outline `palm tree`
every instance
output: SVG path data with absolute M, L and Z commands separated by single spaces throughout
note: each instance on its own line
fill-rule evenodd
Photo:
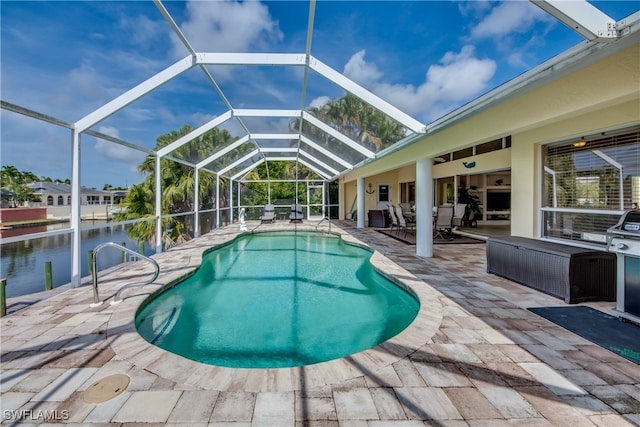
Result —
M 195 209 L 194 202 L 195 176 L 194 168 L 162 157 L 160 167 L 163 215 L 193 211 Z M 116 215 L 116 220 L 127 220 L 139 218 L 151 217 L 155 216 L 155 155 L 149 155 L 138 167 L 138 171 L 146 175 L 145 181 L 132 187 L 122 203 L 125 211 Z M 170 153 L 172 157 L 194 164 L 235 140 L 228 131 L 215 128 L 206 132 L 202 135 Z M 209 207 L 214 206 L 213 192 L 216 183 L 215 174 L 205 171 L 199 171 L 199 198 L 200 206 Z M 171 229 L 170 238 L 176 240 L 179 236 L 182 240 L 189 237 L 186 232 L 192 224 L 191 216 L 163 218 L 163 229 Z M 137 224 L 129 230 L 129 235 L 135 239 L 155 242 L 155 221 L 146 221 Z M 193 130 L 192 126 L 186 125 L 177 131 L 172 131 L 157 138 L 156 150 L 165 147 Z
M 313 107 L 308 110 L 310 114 L 372 151 L 377 152 L 406 137 L 406 130 L 398 123 L 392 120 L 381 112 L 348 92 L 344 97 L 332 100 L 321 107 Z M 304 121 L 302 127 L 303 133 L 321 145 L 328 147 L 333 139 L 324 132 Z M 290 132 L 297 132 L 300 127 L 299 119 L 295 119 L 290 122 Z M 341 150 L 336 150 L 336 144 L 332 144 L 332 151 L 339 155 L 338 151 L 351 150 L 341 144 L 337 144 Z
M 33 182 L 38 179 L 32 172 L 23 172 L 19 170 L 14 166 L 8 165 L 2 166 L 0 173 L 0 177 L 1 187 L 10 190 L 11 194 L 11 205 L 15 207 L 25 202 L 32 201 L 39 201 L 39 199 L 30 188 L 24 185 L 28 183 Z
M 15 166 L 9 165 L 3 165 L 0 174 L 2 188 L 3 187 L 9 188 L 12 185 L 17 183 L 20 184 L 22 183 L 22 174 Z

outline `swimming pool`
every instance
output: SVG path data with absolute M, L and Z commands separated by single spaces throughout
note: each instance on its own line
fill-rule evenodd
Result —
M 297 231 L 256 233 L 240 236 L 229 244 L 211 251 L 205 255 L 201 266 L 193 275 L 142 305 L 136 316 L 136 328 L 145 340 L 166 350 L 203 363 L 229 367 L 256 368 L 271 368 L 301 366 L 339 358 L 370 348 L 395 336 L 412 322 L 419 310 L 419 302 L 414 296 L 375 271 L 369 262 L 372 251 L 346 243 L 339 238 L 318 233 Z

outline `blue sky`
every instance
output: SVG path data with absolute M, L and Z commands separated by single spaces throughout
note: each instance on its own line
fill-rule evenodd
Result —
M 528 1 L 491 2 L 487 1 L 317 1 L 311 55 L 426 124 L 582 41 L 581 37 Z M 188 54 L 152 1 L 0 1 L 1 99 L 73 123 Z M 305 51 L 309 4 L 305 1 L 243 2 L 172 1 L 163 3 L 197 52 L 268 52 L 301 53 Z M 100 123 L 92 129 L 152 149 L 158 136 L 188 124 L 196 127 L 228 110 L 199 69 L 195 68 Z M 71 177 L 70 132 L 1 110 L 1 163 L 49 177 L 65 179 Z M 266 108 L 301 109 L 302 71 L 296 67 L 208 67 L 234 108 Z M 91 187 L 132 185 L 144 179 L 135 169 L 145 154 L 85 136 L 82 145 L 82 184 Z M 304 108 L 344 95 L 344 91 L 314 73 L 310 76 Z M 617 21 L 639 10 L 637 1 L 601 1 L 592 3 Z M 286 132 L 287 120 L 247 119 L 253 132 Z M 229 123 L 228 129 L 235 135 L 242 135 L 240 128 Z

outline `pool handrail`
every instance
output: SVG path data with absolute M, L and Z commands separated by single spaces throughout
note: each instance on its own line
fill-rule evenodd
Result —
M 93 250 L 92 267 L 93 291 L 93 298 L 94 302 L 90 305 L 93 307 L 101 305 L 103 301 L 100 301 L 98 289 L 97 255 L 104 247 L 114 247 L 131 255 L 142 259 L 151 263 L 154 268 L 154 274 L 152 278 L 144 281 L 128 284 L 123 286 L 117 291 L 111 304 L 116 304 L 120 302 L 119 295 L 125 290 L 131 287 L 138 286 L 142 286 L 150 284 L 156 280 L 160 272 L 160 268 L 157 262 L 153 259 L 114 242 L 106 242 L 101 244 L 100 244 Z
M 318 227 L 326 220 L 328 221 L 329 225 L 328 231 L 330 234 L 331 230 L 331 220 L 330 216 L 324 216 L 315 226 L 315 231 L 318 231 Z

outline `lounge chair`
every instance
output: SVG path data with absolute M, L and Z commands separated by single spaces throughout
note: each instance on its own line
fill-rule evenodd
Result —
M 302 206 L 299 204 L 294 204 L 291 206 L 290 221 L 291 222 L 302 222 L 303 218 Z
M 259 219 L 260 219 L 262 223 L 273 223 L 275 220 L 275 209 L 274 205 L 270 204 L 266 204 L 263 208 L 263 212 Z

